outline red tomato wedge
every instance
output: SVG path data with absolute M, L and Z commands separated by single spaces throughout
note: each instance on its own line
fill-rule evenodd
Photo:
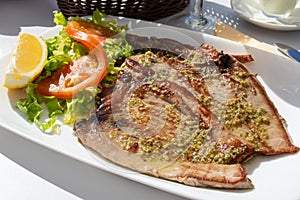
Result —
M 114 33 L 107 28 L 99 25 L 97 25 L 91 22 L 83 21 L 70 21 L 65 28 L 66 33 L 72 38 L 77 41 L 82 43 L 85 47 L 86 49 L 91 50 L 104 42 L 106 38 L 111 37 Z
M 79 90 L 82 90 L 90 86 L 97 86 L 107 73 L 108 63 L 107 56 L 102 46 L 96 46 L 87 56 L 83 56 L 78 59 L 73 61 L 69 64 L 64 66 L 57 71 L 51 76 L 44 79 L 39 82 L 36 91 L 45 96 L 54 96 L 58 98 L 73 98 L 77 94 Z

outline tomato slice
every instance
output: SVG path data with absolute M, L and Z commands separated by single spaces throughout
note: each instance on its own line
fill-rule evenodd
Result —
M 44 79 L 39 82 L 36 91 L 45 96 L 54 96 L 58 98 L 73 98 L 77 94 L 79 90 L 82 90 L 90 86 L 97 86 L 107 73 L 108 63 L 107 57 L 105 52 L 102 46 L 97 46 L 87 55 L 73 61 L 69 64 L 64 66 L 57 71 L 51 76 Z
M 113 32 L 107 28 L 99 25 L 97 25 L 91 22 L 83 21 L 70 21 L 65 28 L 66 33 L 72 38 L 79 42 L 80 42 L 84 45 L 86 49 L 91 50 L 104 42 L 106 38 L 113 36 Z
M 107 73 L 108 67 L 108 63 L 107 56 L 104 50 L 101 45 L 107 37 L 111 37 L 113 34 L 113 32 L 106 28 L 87 21 L 70 21 L 65 28 L 66 33 L 75 40 L 82 43 L 90 52 L 89 54 L 71 62 L 70 64 L 64 66 L 56 72 L 50 77 L 45 78 L 39 82 L 36 91 L 45 96 L 54 96 L 58 98 L 73 98 L 77 94 L 79 90 L 82 90 L 90 86 L 97 86 Z

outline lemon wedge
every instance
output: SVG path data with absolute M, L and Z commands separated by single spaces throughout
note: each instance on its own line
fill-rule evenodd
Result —
M 11 56 L 9 65 L 9 69 L 5 76 L 3 85 L 8 88 L 14 89 L 15 88 L 21 88 L 26 86 L 36 78 L 42 71 L 44 67 L 44 64 L 47 58 L 47 47 L 46 43 L 42 37 L 27 33 L 20 33 L 16 42 L 16 45 Z

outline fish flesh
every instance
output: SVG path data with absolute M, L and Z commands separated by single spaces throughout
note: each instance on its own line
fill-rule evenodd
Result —
M 204 44 L 199 47 L 193 47 L 170 40 L 155 38 L 141 38 L 140 36 L 128 35 L 127 38 L 129 43 L 141 52 L 126 58 L 119 72 L 117 82 L 108 86 L 104 86 L 100 95 L 97 109 L 93 110 L 87 119 L 82 119 L 75 122 L 74 127 L 75 134 L 83 145 L 96 151 L 101 156 L 117 164 L 142 173 L 192 186 L 203 187 L 249 189 L 254 187 L 242 164 L 258 154 L 270 155 L 284 153 L 298 153 L 299 148 L 293 145 L 286 130 L 285 122 L 268 96 L 263 87 L 256 78 L 256 74 L 251 74 L 242 63 L 254 60 L 250 55 L 230 55 L 216 49 L 212 46 Z

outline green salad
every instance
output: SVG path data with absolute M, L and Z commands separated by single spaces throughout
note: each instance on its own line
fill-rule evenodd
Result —
M 131 55 L 132 48 L 126 41 L 124 37 L 127 27 L 118 25 L 116 20 L 110 20 L 108 16 L 96 10 L 93 14 L 91 18 L 86 18 L 74 17 L 67 19 L 65 17 L 61 12 L 54 12 L 54 22 L 64 28 L 55 36 L 46 40 L 48 55 L 44 68 L 40 76 L 33 82 L 27 85 L 26 90 L 27 98 L 21 99 L 17 102 L 17 108 L 27 116 L 28 121 L 36 124 L 43 132 L 51 133 L 60 133 L 60 129 L 61 123 L 72 125 L 75 120 L 87 117 L 92 109 L 95 108 L 95 103 L 97 96 L 101 91 L 101 86 L 104 84 L 110 84 L 116 80 L 118 71 L 119 71 L 121 67 L 115 66 L 115 60 L 120 57 L 126 57 Z M 105 42 L 101 44 L 106 53 L 108 62 L 107 73 L 96 88 L 95 86 L 85 88 L 84 90 L 78 91 L 77 95 L 73 98 L 58 98 L 54 95 L 42 95 L 36 91 L 39 82 L 48 77 L 52 76 L 60 69 L 83 56 L 88 55 L 89 51 L 84 44 L 84 42 L 80 42 L 74 39 L 67 34 L 66 29 L 67 24 L 72 21 L 73 21 L 98 25 L 107 29 L 114 35 L 114 36 L 105 38 Z

